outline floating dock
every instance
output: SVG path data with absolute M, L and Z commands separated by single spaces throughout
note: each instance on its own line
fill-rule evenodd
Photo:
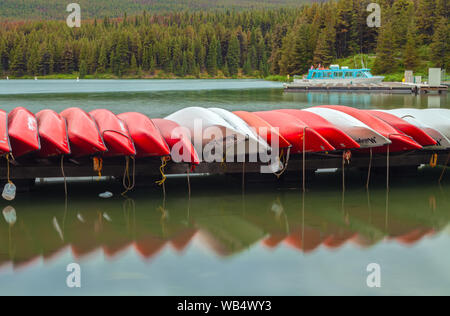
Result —
M 381 93 L 404 94 L 417 94 L 432 93 L 445 93 L 449 90 L 447 85 L 431 86 L 424 84 L 409 84 L 397 82 L 366 83 L 356 83 L 352 84 L 342 83 L 321 83 L 299 82 L 291 83 L 284 84 L 285 91 L 290 92 L 360 92 L 369 93 L 376 92 Z
M 432 151 L 421 151 L 391 153 L 388 160 L 386 154 L 374 154 L 371 162 L 368 155 L 354 153 L 348 162 L 337 153 L 330 154 L 320 153 L 306 154 L 303 162 L 303 155 L 291 155 L 285 174 L 297 174 L 300 180 L 304 164 L 307 173 L 320 169 L 342 168 L 344 162 L 345 169 L 352 168 L 367 169 L 370 163 L 372 169 L 386 168 L 388 161 L 391 170 L 413 170 L 422 165 L 428 165 L 433 155 L 437 154 L 435 164 L 441 166 L 450 165 L 450 150 Z M 253 174 L 255 179 L 275 180 L 279 179 L 273 174 L 260 174 L 262 163 L 254 162 L 233 162 L 229 163 L 213 162 L 201 162 L 193 171 L 188 163 L 175 163 L 170 160 L 164 168 L 164 175 L 184 175 L 188 174 L 205 175 L 224 175 Z M 25 187 L 34 184 L 35 179 L 44 178 L 61 178 L 63 175 L 60 162 L 41 161 L 38 165 L 35 160 L 14 165 L 10 164 L 10 179 L 17 184 L 20 190 L 18 182 Z M 155 158 L 142 158 L 135 161 L 134 173 L 136 177 L 136 183 L 151 184 L 162 176 L 160 171 L 161 161 Z M 64 160 L 64 176 L 69 177 L 98 177 L 98 173 L 93 170 L 92 159 L 87 159 L 76 161 Z M 120 179 L 124 178 L 125 166 L 125 161 L 124 157 L 105 160 L 100 175 Z M 0 180 L 7 181 L 7 168 L 0 168 Z M 130 174 L 134 172 L 130 162 Z

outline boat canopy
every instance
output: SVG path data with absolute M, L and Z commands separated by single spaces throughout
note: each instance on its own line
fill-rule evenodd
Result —
M 343 67 L 339 69 L 338 67 L 334 67 L 330 69 L 310 69 L 308 73 L 307 79 L 339 79 L 362 78 L 371 78 L 374 76 L 370 73 L 370 69 L 363 68 L 363 69 L 347 69 Z

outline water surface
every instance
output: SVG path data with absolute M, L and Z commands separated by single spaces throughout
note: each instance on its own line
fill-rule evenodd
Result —
M 320 173 L 308 179 L 308 192 L 301 194 L 301 176 L 282 183 L 250 181 L 242 192 L 240 179 L 222 177 L 192 178 L 192 197 L 188 199 L 186 179 L 168 179 L 165 200 L 160 188 L 152 184 L 138 188 L 125 198 L 120 196 L 121 184 L 111 181 L 93 181 L 69 184 L 69 200 L 65 203 L 62 183 L 39 183 L 31 193 L 20 193 L 13 202 L 0 201 L 0 210 L 10 206 L 14 208 L 17 220 L 9 225 L 3 213 L 0 217 L 0 295 L 23 294 L 66 294 L 240 295 L 383 294 L 450 294 L 450 193 L 448 176 L 438 186 L 439 169 L 424 168 L 413 176 L 399 175 L 392 178 L 390 192 L 386 191 L 384 174 L 374 174 L 370 192 L 364 189 L 365 177 L 357 171 L 347 174 L 346 192 L 342 193 L 340 173 Z M 361 108 L 426 107 L 449 107 L 449 96 L 328 93 L 284 93 L 280 84 L 255 80 L 213 80 L 49 81 L 1 80 L 0 85 L 0 107 L 7 111 L 17 106 L 25 106 L 34 112 L 47 107 L 59 111 L 72 105 L 89 110 L 100 107 L 109 108 L 115 112 L 140 111 L 152 117 L 161 117 L 186 106 L 221 107 L 232 110 L 250 110 L 280 108 L 300 108 L 322 104 L 343 104 Z M 66 286 L 66 266 L 73 262 L 80 263 L 82 271 L 82 289 L 71 289 Z M 374 262 L 381 265 L 382 287 L 377 289 L 366 287 L 367 265 Z M 115 197 L 101 200 L 97 195 L 106 190 L 113 192 Z

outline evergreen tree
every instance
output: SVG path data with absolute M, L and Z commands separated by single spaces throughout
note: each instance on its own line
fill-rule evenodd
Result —
M 214 76 L 216 75 L 217 69 L 217 41 L 215 37 L 213 37 L 208 48 L 208 51 L 206 61 L 206 68 L 209 75 Z
M 87 71 L 87 67 L 88 69 L 87 64 L 85 60 L 82 60 L 80 64 L 79 71 L 79 77 L 81 78 L 85 78 L 85 75 L 86 77 L 88 70 Z
M 447 70 L 450 69 L 450 26 L 446 18 L 442 17 L 437 25 L 435 35 L 434 33 L 433 39 L 431 45 L 431 59 L 433 63 L 436 67 L 439 67 Z
M 419 65 L 419 57 L 416 39 L 417 35 L 417 30 L 414 21 L 412 21 L 409 27 L 406 38 L 406 43 L 403 52 L 403 63 L 406 70 L 415 70 Z
M 105 73 L 107 70 L 108 66 L 108 62 L 106 50 L 105 45 L 102 45 L 100 49 L 100 51 L 98 61 L 98 66 L 96 70 L 99 73 Z
M 394 56 L 394 39 L 392 29 L 392 24 L 389 22 L 385 22 L 381 27 L 376 52 L 377 53 L 373 69 L 375 73 L 390 73 L 394 72 L 397 68 L 396 63 Z
M 232 37 L 228 46 L 227 58 L 226 59 L 228 71 L 231 76 L 237 75 L 238 73 L 239 68 L 240 52 L 240 47 L 238 39 L 236 37 Z

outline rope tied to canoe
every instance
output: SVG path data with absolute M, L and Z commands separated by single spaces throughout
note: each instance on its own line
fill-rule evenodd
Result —
M 67 183 L 66 176 L 64 170 L 64 155 L 61 155 L 61 171 L 64 181 L 64 183 L 65 197 L 67 201 L 68 192 L 67 187 Z
M 135 184 L 135 160 L 134 156 L 126 156 L 125 159 L 126 160 L 124 173 L 122 181 L 123 186 L 126 190 L 120 194 L 123 196 L 125 196 L 127 192 L 128 192 L 134 188 Z M 132 177 L 130 177 L 129 165 L 130 159 L 130 157 L 133 163 L 132 172 Z
M 369 188 L 370 178 L 371 174 L 371 170 L 373 155 L 372 147 L 370 147 L 370 155 L 369 159 L 368 172 L 366 184 L 366 190 L 370 189 Z
M 93 157 L 93 170 L 97 172 L 98 174 L 98 176 L 99 180 L 102 175 L 101 173 L 103 165 L 103 159 L 100 157 Z
M 6 154 L 7 164 L 7 179 L 8 183 L 13 184 L 13 183 L 10 178 L 10 157 L 13 160 L 15 160 L 12 154 L 13 153 L 8 153 Z
M 168 162 L 171 159 L 170 156 L 164 156 L 166 157 L 161 157 L 161 165 L 159 169 L 162 177 L 162 179 L 155 182 L 160 186 L 163 185 L 165 182 L 167 177 L 164 172 L 164 168 L 165 168 Z
M 279 179 L 280 177 L 287 169 L 290 156 L 290 153 L 291 147 L 289 147 L 288 146 L 286 155 L 284 155 L 284 149 L 282 149 L 282 155 L 280 155 L 280 162 L 283 161 L 282 163 L 283 167 L 281 171 L 277 173 L 278 172 L 274 172 L 274 175 Z M 284 158 L 283 160 L 281 159 Z
M 450 160 L 450 152 L 447 156 L 446 163 L 445 161 L 444 167 L 441 174 L 439 179 L 438 182 L 440 184 L 443 178 L 447 168 L 447 166 Z
M 430 159 L 429 165 L 433 168 L 436 167 L 437 163 L 438 156 L 437 153 L 433 153 Z

